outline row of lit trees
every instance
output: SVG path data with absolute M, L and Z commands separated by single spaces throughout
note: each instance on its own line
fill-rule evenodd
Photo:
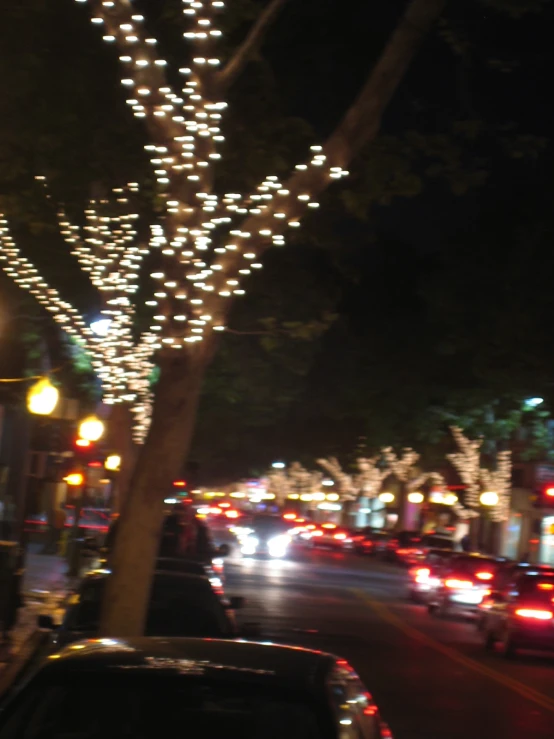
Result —
M 383 491 L 383 483 L 392 477 L 396 480 L 398 491 L 396 500 L 399 513 L 399 525 L 401 526 L 406 502 L 423 503 L 424 497 L 419 490 L 425 485 L 446 489 L 446 483 L 442 473 L 435 471 L 423 471 L 417 466 L 421 456 L 412 449 L 405 449 L 399 455 L 389 447 L 385 447 L 378 456 L 356 458 L 356 472 L 347 472 L 335 457 L 318 459 L 317 463 L 332 481 L 336 499 L 347 509 L 351 503 L 362 498 L 373 499 L 381 495 L 385 502 L 391 502 L 395 499 Z M 486 506 L 493 521 L 501 522 L 507 520 L 510 508 L 511 476 L 511 451 L 498 452 L 494 471 L 484 467 L 481 455 L 482 439 L 469 440 L 459 427 L 450 427 L 457 448 L 455 452 L 447 455 L 447 459 L 453 466 L 465 487 L 463 501 L 455 501 L 453 509 L 461 520 L 476 519 L 480 514 L 481 506 Z M 295 461 L 287 468 L 283 465 L 271 469 L 267 476 L 267 492 L 273 496 L 278 505 L 283 506 L 287 499 L 299 497 L 307 500 L 315 495 L 320 495 L 324 484 L 323 473 L 306 469 Z

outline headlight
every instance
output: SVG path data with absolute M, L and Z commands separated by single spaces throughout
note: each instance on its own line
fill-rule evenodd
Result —
M 268 541 L 268 549 L 270 556 L 279 557 L 285 556 L 287 550 L 290 543 L 290 537 L 286 535 L 281 535 L 273 538 Z
M 243 538 L 241 542 L 241 552 L 247 555 L 254 554 L 259 543 L 258 539 L 254 537 L 248 536 Z

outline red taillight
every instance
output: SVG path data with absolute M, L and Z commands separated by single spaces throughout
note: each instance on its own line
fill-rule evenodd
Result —
M 452 589 L 467 589 L 473 587 L 473 583 L 470 581 L 454 579 L 447 579 L 445 582 L 445 586 Z
M 419 568 L 415 570 L 415 581 L 419 583 L 425 582 L 429 579 L 430 573 L 430 568 Z
M 343 540 L 347 538 L 347 535 L 343 533 L 336 533 L 333 537 L 337 540 Z
M 323 535 L 323 532 L 319 530 L 316 530 L 312 532 L 312 537 L 319 537 Z
M 538 583 L 538 588 L 541 590 L 550 590 L 548 591 L 554 590 L 554 584 L 550 583 Z
M 476 576 L 477 579 L 484 581 L 489 581 L 493 579 L 493 574 L 489 572 L 477 572 L 475 576 Z
M 554 617 L 554 612 L 540 609 L 523 608 L 515 610 L 515 615 L 523 618 L 539 620 L 543 621 L 550 620 Z

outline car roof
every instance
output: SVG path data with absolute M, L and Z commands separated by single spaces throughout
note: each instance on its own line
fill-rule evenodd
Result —
M 71 645 L 46 659 L 43 669 L 50 673 L 107 670 L 112 671 L 133 669 L 150 673 L 154 668 L 167 675 L 189 675 L 238 682 L 287 687 L 316 694 L 320 691 L 324 680 L 337 658 L 330 654 L 294 646 L 217 639 L 143 637 L 131 639 L 118 639 L 106 638 L 83 641 Z

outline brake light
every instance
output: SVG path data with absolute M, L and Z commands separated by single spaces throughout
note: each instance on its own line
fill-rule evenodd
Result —
M 322 528 L 327 529 L 334 529 L 338 527 L 334 524 L 330 523 L 324 523 L 323 525 L 322 523 Z
M 333 537 L 337 540 L 343 540 L 347 538 L 347 535 L 343 533 L 336 533 Z
M 296 515 L 295 513 L 286 513 L 283 515 L 283 519 L 288 520 L 297 520 Z
M 535 609 L 530 609 L 524 608 L 522 609 L 518 609 L 515 611 L 515 615 L 524 618 L 539 620 L 543 621 L 550 620 L 554 617 L 554 613 L 551 611 Z
M 477 572 L 476 575 L 475 575 L 477 579 L 484 581 L 488 581 L 492 579 L 493 579 L 493 574 L 489 572 Z
M 454 579 L 447 579 L 445 582 L 445 586 L 452 589 L 467 589 L 472 587 L 473 583 L 470 581 Z
M 420 550 L 413 548 L 401 548 L 397 549 L 397 554 L 400 555 L 405 555 L 412 554 L 421 553 L 421 550 Z
M 323 535 L 323 532 L 319 530 L 316 530 L 312 532 L 312 536 L 315 537 L 319 537 Z
M 554 590 L 554 584 L 550 583 L 538 583 L 538 588 L 541 590 L 550 590 L 548 591 Z

